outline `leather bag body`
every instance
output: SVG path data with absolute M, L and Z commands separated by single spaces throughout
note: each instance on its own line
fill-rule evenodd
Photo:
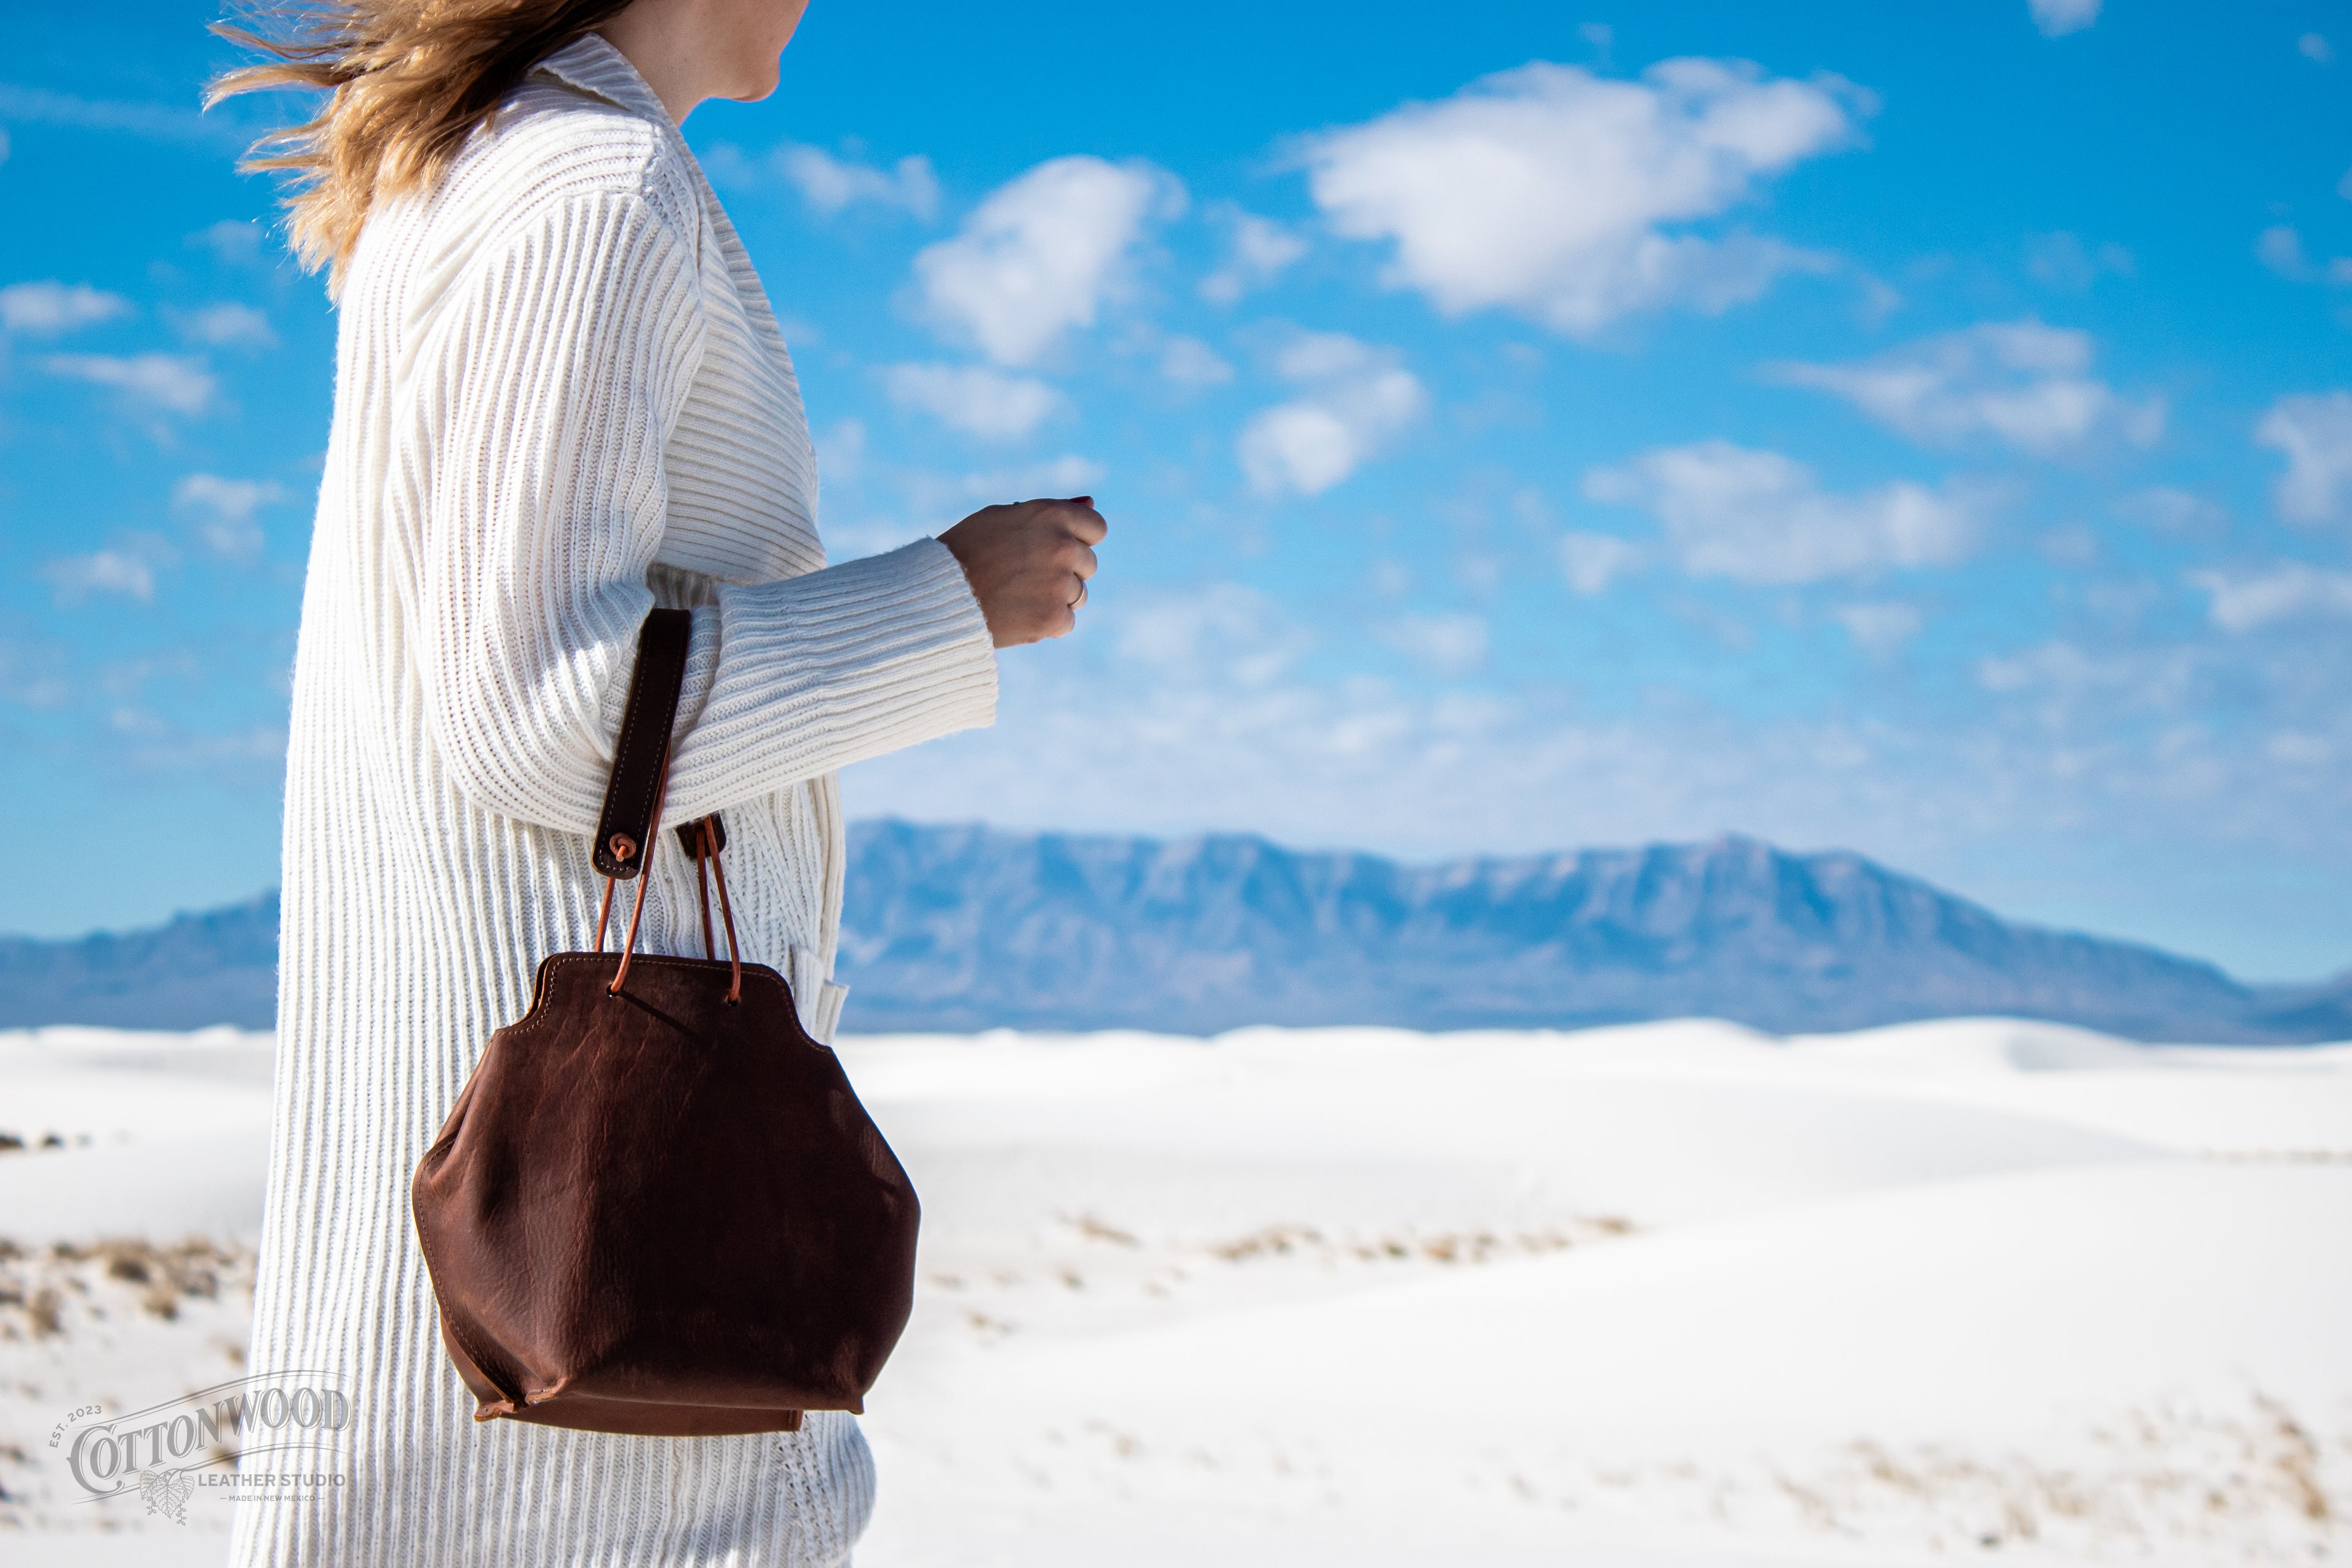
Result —
M 413 1214 L 440 1310 L 443 1343 L 479 1405 L 475 1416 L 647 1436 L 712 1436 L 796 1428 L 804 1409 L 859 1410 L 910 1313 L 919 1205 L 911 1183 L 861 1105 L 833 1052 L 808 1037 L 783 976 L 735 958 L 729 912 L 730 959 L 634 955 L 635 916 L 622 952 L 554 953 L 541 964 L 530 1013 L 495 1034 L 412 1182 Z M 643 642 L 628 709 L 638 719 L 639 688 L 666 668 Z M 715 862 L 723 836 L 708 818 L 682 832 Z M 655 845 L 648 820 L 626 854 L 640 873 Z M 664 762 L 670 719 L 656 711 Z

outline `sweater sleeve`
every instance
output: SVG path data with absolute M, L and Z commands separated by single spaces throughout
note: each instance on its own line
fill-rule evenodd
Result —
M 646 574 L 661 544 L 669 502 L 663 452 L 703 354 L 706 330 L 692 249 L 641 197 L 608 192 L 560 202 L 478 263 L 436 324 L 418 374 L 410 468 L 423 468 L 418 659 L 429 723 L 454 783 L 491 811 L 565 831 L 594 829 L 640 625 L 655 601 Z M 682 821 L 875 754 L 992 720 L 996 674 L 986 625 L 955 560 L 934 541 L 766 585 L 721 587 L 717 607 L 698 609 L 667 817 Z

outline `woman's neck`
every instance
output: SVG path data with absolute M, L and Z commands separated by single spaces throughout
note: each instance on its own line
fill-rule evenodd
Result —
M 674 122 L 681 123 L 696 107 L 711 97 L 756 101 L 773 91 L 778 82 L 779 57 L 795 31 L 806 0 L 635 0 L 596 30 L 637 69 Z

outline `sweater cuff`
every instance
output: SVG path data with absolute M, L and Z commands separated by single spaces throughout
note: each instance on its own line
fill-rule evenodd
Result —
M 956 557 L 936 540 L 924 540 L 887 553 L 772 584 L 718 587 L 716 663 L 706 697 L 677 743 L 665 819 L 681 822 L 879 754 L 993 721 L 998 691 L 994 651 L 982 613 Z

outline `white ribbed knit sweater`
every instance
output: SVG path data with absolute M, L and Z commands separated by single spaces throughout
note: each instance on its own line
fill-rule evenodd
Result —
M 306 1501 L 247 1502 L 236 1519 L 236 1563 L 400 1568 L 541 1564 L 823 1564 L 844 1559 L 871 1510 L 872 1462 L 851 1416 L 815 1414 L 799 1434 L 707 1439 L 625 1438 L 469 1418 L 473 1402 L 446 1361 L 408 1205 L 408 1181 L 492 1031 L 523 1014 L 541 958 L 591 945 L 599 889 L 588 856 L 640 623 L 656 603 L 692 607 L 695 635 L 667 801 L 671 822 L 725 812 L 728 878 L 747 953 L 786 974 L 814 1036 L 829 1037 L 843 995 L 829 981 L 844 870 L 837 766 L 992 719 L 996 683 L 990 636 L 955 560 L 936 542 L 827 569 L 816 532 L 814 458 L 791 360 L 746 253 L 660 103 L 620 54 L 592 36 L 544 61 L 430 197 L 387 205 L 367 222 L 341 297 L 337 403 L 299 636 L 287 791 L 276 1121 L 251 1370 L 328 1372 L 351 1396 L 355 1419 L 336 1462 L 352 1479 Z M 644 947 L 699 952 L 690 865 L 676 852 L 656 858 Z

